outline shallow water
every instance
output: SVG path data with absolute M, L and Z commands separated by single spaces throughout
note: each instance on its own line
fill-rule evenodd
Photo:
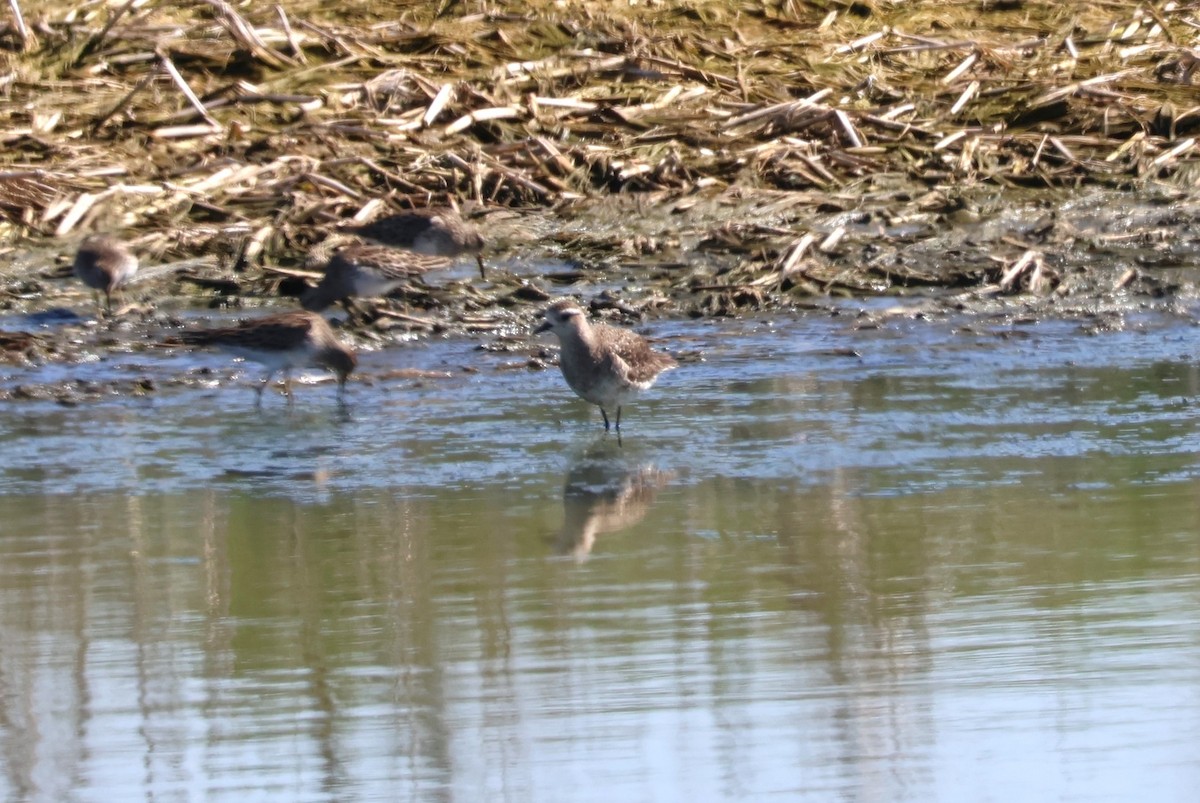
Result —
M 571 397 L 556 371 L 527 371 L 522 355 L 481 352 L 473 340 L 434 340 L 368 353 L 341 409 L 329 382 L 302 386 L 291 410 L 276 396 L 254 409 L 252 379 L 195 389 L 166 381 L 207 366 L 224 379 L 232 369 L 220 355 L 120 353 L 86 365 L 4 370 L 0 383 L 51 381 L 56 370 L 92 378 L 145 375 L 161 380 L 158 393 L 72 407 L 11 401 L 0 418 L 0 632 L 0 792 L 6 799 L 550 800 L 1191 800 L 1200 782 L 1194 747 L 1200 734 L 1200 477 L 1193 398 L 1200 393 L 1190 322 L 1168 316 L 1127 317 L 1121 330 L 1083 335 L 1081 324 L 888 317 L 871 329 L 848 307 L 843 314 L 720 322 L 656 322 L 646 328 L 673 352 L 701 352 L 625 412 L 623 442 L 603 435 L 597 412 Z M 404 378 L 403 369 L 445 370 L 445 377 Z

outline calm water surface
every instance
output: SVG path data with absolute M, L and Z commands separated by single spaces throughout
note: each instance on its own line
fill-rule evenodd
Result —
M 1129 320 L 1124 330 L 1086 336 L 1077 323 L 925 321 L 902 318 L 863 332 L 852 313 L 731 322 L 657 322 L 648 328 L 673 352 L 702 352 L 626 412 L 624 444 L 603 436 L 597 412 L 571 397 L 557 372 L 528 372 L 520 355 L 477 352 L 475 342 L 443 339 L 369 353 L 341 411 L 328 384 L 303 386 L 291 412 L 276 396 L 256 411 L 249 381 L 196 390 L 169 383 L 200 365 L 230 373 L 222 357 L 121 355 L 68 369 L 89 376 L 155 376 L 163 389 L 150 398 L 66 407 L 37 402 L 5 403 L 0 431 L 0 792 L 6 800 L 842 801 L 1194 801 L 1200 781 L 1200 458 L 1197 454 L 1195 332 L 1183 319 Z M 61 368 L 2 369 L 0 383 L 43 381 Z M 445 377 L 404 378 L 409 368 L 445 369 Z

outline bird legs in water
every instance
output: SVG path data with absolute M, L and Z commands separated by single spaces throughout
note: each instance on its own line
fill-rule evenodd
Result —
M 611 428 L 615 430 L 618 446 L 623 446 L 622 437 L 620 427 L 620 420 L 621 408 L 618 407 L 614 426 Z M 607 434 L 610 430 L 610 422 L 606 412 L 603 407 L 600 407 L 605 426 L 605 431 Z
M 256 407 L 261 408 L 263 393 L 266 388 L 270 383 L 277 370 L 271 369 L 264 377 L 256 389 Z M 283 373 L 284 394 L 287 399 L 287 403 L 290 408 L 294 403 L 294 397 L 291 390 L 290 383 L 290 370 L 284 368 Z
M 271 370 L 265 375 L 256 388 L 256 407 L 261 409 L 263 393 L 266 388 L 269 384 L 274 374 L 274 370 Z
M 606 412 L 602 406 L 601 411 L 604 422 L 606 432 L 610 430 L 610 422 Z M 620 427 L 621 407 L 618 406 L 615 421 L 615 428 L 618 433 L 620 432 Z

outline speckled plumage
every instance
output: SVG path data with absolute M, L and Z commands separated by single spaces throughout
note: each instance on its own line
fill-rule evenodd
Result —
M 481 277 L 485 277 L 485 268 L 481 254 L 485 244 L 482 234 L 474 224 L 463 219 L 456 211 L 446 208 L 426 208 L 412 210 L 384 217 L 363 225 L 345 228 L 347 232 L 387 246 L 406 249 L 419 254 L 452 258 L 465 254 L 474 255 L 479 266 Z
M 185 344 L 216 347 L 240 357 L 258 362 L 268 370 L 256 392 L 260 403 L 263 390 L 277 371 L 283 371 L 286 392 L 291 402 L 290 374 L 291 368 L 310 367 L 326 368 L 336 374 L 339 386 L 339 398 L 344 391 L 345 382 L 357 363 L 355 353 L 340 341 L 329 325 L 321 316 L 305 311 L 292 311 L 247 321 L 237 326 L 193 330 L 182 332 L 181 339 Z
M 301 297 L 301 304 L 306 310 L 321 311 L 336 302 L 355 297 L 372 297 L 385 295 L 397 287 L 431 270 L 447 267 L 450 263 L 446 258 L 399 250 L 381 245 L 355 244 L 341 248 L 331 256 L 325 266 L 322 280 Z
M 112 293 L 130 281 L 138 270 L 138 261 L 125 244 L 111 236 L 103 234 L 93 234 L 86 237 L 81 243 L 76 253 L 73 264 L 73 273 L 88 287 L 104 293 L 107 310 L 111 310 Z
M 574 301 L 564 300 L 551 305 L 544 313 L 545 320 L 536 331 L 552 331 L 561 343 L 560 369 L 568 384 L 579 397 L 601 408 L 606 430 L 610 428 L 607 410 L 616 408 L 616 430 L 620 430 L 621 407 L 652 385 L 660 374 L 677 366 L 676 360 L 667 354 L 655 351 L 645 339 L 634 332 L 600 323 L 590 324 L 582 310 Z

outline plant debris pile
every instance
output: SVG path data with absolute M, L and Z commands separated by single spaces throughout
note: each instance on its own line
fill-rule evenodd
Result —
M 218 256 L 223 276 L 197 279 L 201 290 L 244 273 L 235 291 L 272 278 L 261 266 L 293 261 L 337 227 L 405 207 L 464 202 L 486 219 L 503 207 L 558 215 L 556 223 L 532 225 L 542 246 L 586 269 L 651 264 L 640 276 L 694 314 L 724 314 L 806 293 L 876 292 L 900 285 L 992 284 L 1006 292 L 1052 293 L 1064 286 L 1068 245 L 1080 240 L 1077 220 L 1030 237 L 1001 233 L 984 249 L 948 258 L 941 230 L 975 220 L 1002 193 L 1104 192 L 1158 185 L 1169 204 L 1187 196 L 1196 180 L 1200 6 L 1181 2 L 1052 3 L 1017 0 L 798 2 L 462 2 L 233 3 L 213 0 L 166 4 L 126 1 L 18 5 L 1 32 L 4 162 L 0 167 L 0 234 L 59 236 L 98 227 L 134 232 L 139 248 L 159 256 Z M 577 224 L 601 199 L 620 194 L 661 211 L 661 226 L 642 232 L 622 205 L 609 231 Z M 534 302 L 540 291 L 506 292 L 505 299 Z M 488 300 L 475 293 L 463 303 L 476 309 Z

